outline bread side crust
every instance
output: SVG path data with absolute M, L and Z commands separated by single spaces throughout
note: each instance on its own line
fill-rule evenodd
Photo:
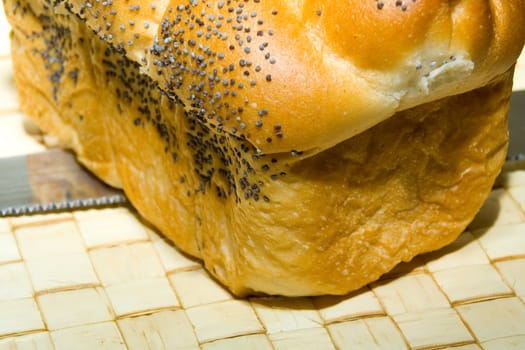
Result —
M 26 11 L 11 13 L 16 82 L 21 94 L 22 107 L 46 132 L 53 133 L 76 151 L 89 167 L 103 177 L 121 185 L 138 211 L 184 251 L 202 259 L 208 270 L 237 295 L 260 293 L 292 295 L 344 294 L 375 280 L 400 262 L 409 260 L 418 254 L 440 248 L 455 239 L 464 229 L 484 201 L 505 158 L 507 139 L 506 117 L 512 84 L 512 69 L 500 76 L 486 87 L 403 111 L 361 134 L 307 159 L 296 153 L 292 162 L 289 154 L 262 155 L 248 142 L 227 133 L 219 135 L 174 99 L 160 90 L 157 83 L 141 73 L 141 66 L 99 39 L 83 22 L 68 14 L 54 15 L 36 2 L 26 2 Z M 62 53 L 60 84 L 56 85 L 55 65 L 49 66 L 52 50 L 43 55 L 43 45 L 68 27 L 70 41 L 53 41 Z M 69 73 L 84 62 L 90 62 L 77 71 L 77 85 L 69 81 Z M 113 175 L 103 175 L 107 163 Z M 82 107 L 84 118 L 77 114 Z

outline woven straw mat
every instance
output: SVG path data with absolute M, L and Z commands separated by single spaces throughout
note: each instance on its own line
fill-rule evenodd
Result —
M 0 219 L 0 349 L 206 349 L 442 349 L 525 349 L 525 166 L 515 163 L 500 177 L 499 184 L 467 231 L 451 245 L 440 251 L 418 257 L 410 263 L 401 265 L 380 280 L 351 295 L 341 297 L 236 299 L 207 275 L 199 263 L 186 257 L 140 221 L 132 211 L 124 207 L 18 218 Z M 7 41 L 8 26 L 2 17 L 0 27 L 0 156 L 38 151 L 44 148 L 23 132 L 13 84 Z M 520 63 L 517 88 L 525 89 L 525 65 Z

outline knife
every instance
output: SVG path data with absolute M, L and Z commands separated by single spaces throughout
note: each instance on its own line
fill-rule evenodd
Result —
M 0 217 L 15 216 L 72 210 L 115 206 L 126 204 L 127 200 L 122 191 L 108 186 L 78 163 L 73 153 L 57 148 L 43 152 L 0 159 Z
M 509 118 L 509 132 L 510 138 L 507 160 L 514 160 L 525 161 L 525 90 L 519 90 L 513 92 L 511 99 Z
M 14 157 L 0 159 L 0 217 L 36 214 L 61 211 L 124 205 L 129 204 L 123 192 L 105 184 L 97 178 L 77 162 L 75 156 L 70 152 L 59 149 L 52 149 L 44 152 Z M 507 160 L 511 163 L 516 162 L 521 163 L 525 161 L 525 90 L 513 92 L 509 117 L 510 140 Z

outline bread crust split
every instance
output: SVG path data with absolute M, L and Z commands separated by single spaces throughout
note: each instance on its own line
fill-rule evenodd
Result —
M 345 294 L 379 278 L 397 264 L 450 243 L 465 229 L 487 196 L 505 158 L 507 141 L 506 117 L 511 93 L 513 65 L 525 41 L 525 1 L 407 1 L 398 6 L 394 1 L 359 1 L 142 1 L 130 2 L 6 0 L 5 8 L 13 29 L 12 53 L 21 106 L 45 132 L 56 135 L 65 147 L 73 149 L 81 162 L 108 183 L 122 188 L 140 213 L 185 252 L 202 259 L 209 272 L 237 295 L 260 293 L 290 295 Z M 372 26 L 378 35 L 370 36 L 362 29 Z

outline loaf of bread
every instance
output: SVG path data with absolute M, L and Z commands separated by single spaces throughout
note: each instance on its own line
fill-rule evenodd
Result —
M 399 263 L 449 244 L 466 228 L 486 198 L 505 159 L 507 144 L 507 115 L 511 93 L 513 67 L 525 41 L 525 0 L 286 0 L 128 0 L 5 0 L 5 7 L 12 29 L 12 56 L 22 109 L 47 133 L 57 136 L 63 146 L 72 149 L 85 166 L 112 186 L 122 187 L 137 211 L 183 251 L 202 260 L 209 272 L 238 296 L 260 293 L 290 295 L 344 294 L 372 282 Z

